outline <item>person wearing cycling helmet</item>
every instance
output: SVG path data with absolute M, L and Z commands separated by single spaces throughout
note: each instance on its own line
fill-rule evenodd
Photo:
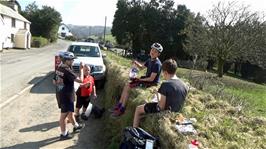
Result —
M 135 60 L 133 62 L 139 69 L 147 68 L 145 76 L 141 76 L 143 77 L 133 79 L 132 81 L 124 86 L 119 102 L 111 109 L 108 111 L 112 112 L 112 116 L 114 116 L 114 117 L 122 115 L 125 111 L 126 102 L 128 97 L 129 90 L 132 88 L 139 87 L 137 86 L 146 87 L 155 86 L 159 83 L 160 79 L 159 77 L 161 72 L 161 68 L 162 66 L 161 62 L 158 57 L 160 56 L 160 54 L 163 50 L 163 48 L 161 44 L 157 43 L 153 43 L 151 46 L 150 54 L 150 58 L 144 63 L 143 64 Z
M 144 114 L 149 114 L 161 112 L 165 110 L 168 110 L 174 112 L 179 112 L 182 108 L 184 104 L 188 91 L 188 86 L 180 79 L 176 76 L 177 64 L 175 60 L 171 59 L 168 59 L 163 62 L 162 67 L 162 74 L 165 81 L 162 83 L 157 92 L 157 97 L 156 101 L 137 106 L 135 111 L 133 123 L 133 127 L 139 127 L 139 125 L 141 118 Z
M 59 121 L 61 132 L 60 139 L 63 140 L 72 138 L 72 136 L 68 132 L 66 127 L 67 123 L 66 119 L 68 118 L 68 119 L 73 125 L 74 126 L 73 131 L 74 132 L 81 129 L 82 125 L 77 123 L 74 116 L 74 81 L 79 82 L 77 83 L 82 83 L 82 80 L 76 76 L 72 69 L 72 65 L 74 58 L 75 58 L 73 53 L 71 52 L 65 52 L 61 54 L 62 58 L 62 63 L 57 69 L 55 72 L 57 80 L 56 79 L 56 84 L 59 91 L 59 96 L 61 112 Z M 82 63 L 79 68 L 82 69 Z

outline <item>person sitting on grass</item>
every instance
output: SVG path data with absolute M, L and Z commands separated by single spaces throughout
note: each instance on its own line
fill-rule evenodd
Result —
M 158 43 L 153 43 L 151 47 L 150 54 L 150 59 L 149 59 L 143 64 L 140 63 L 136 61 L 133 61 L 134 64 L 139 68 L 147 68 L 146 75 L 139 78 L 136 78 L 134 79 L 129 83 L 124 86 L 119 102 L 111 109 L 108 111 L 112 112 L 112 116 L 114 116 L 114 117 L 122 115 L 125 111 L 126 102 L 128 98 L 128 94 L 130 89 L 136 87 L 140 86 L 144 87 L 148 87 L 153 86 L 158 84 L 160 79 L 159 77 L 161 72 L 161 62 L 158 57 L 163 50 L 163 47 Z
M 87 120 L 88 118 L 85 114 L 87 108 L 91 100 L 92 99 L 96 99 L 97 97 L 96 89 L 95 84 L 94 78 L 90 75 L 91 69 L 91 67 L 85 64 L 83 68 L 83 82 L 80 86 L 76 92 L 77 97 L 76 108 L 75 113 L 76 113 L 75 117 L 78 122 L 80 122 L 79 116 L 79 112 L 82 107 L 82 112 L 81 117 L 83 120 Z M 95 116 L 97 119 L 97 116 L 101 116 L 103 114 L 104 110 L 105 109 L 101 109 L 95 105 L 93 105 L 92 110 L 92 112 Z
M 171 59 L 167 59 L 169 60 L 164 61 L 162 65 L 162 72 L 163 76 L 166 81 L 163 82 L 158 90 L 158 96 L 157 96 L 159 100 L 158 102 L 153 102 L 144 104 L 136 107 L 133 123 L 133 127 L 139 127 L 140 120 L 143 114 L 153 113 L 157 113 L 162 111 L 165 110 L 169 110 L 173 112 L 179 112 L 181 109 L 184 103 L 186 96 L 188 92 L 188 88 L 186 84 L 176 76 L 177 65 L 175 60 Z

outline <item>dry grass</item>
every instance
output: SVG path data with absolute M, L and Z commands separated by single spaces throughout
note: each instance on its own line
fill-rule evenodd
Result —
M 219 94 L 225 93 L 217 88 L 212 89 L 218 94 L 214 96 L 213 95 L 196 89 L 192 87 L 188 95 L 183 109 L 181 112 L 185 117 L 190 118 L 195 117 L 197 120 L 195 127 L 198 133 L 195 135 L 185 135 L 181 134 L 174 128 L 175 124 L 175 118 L 180 113 L 176 113 L 162 112 L 164 113 L 146 115 L 141 123 L 141 127 L 156 136 L 160 137 L 162 149 L 187 148 L 187 145 L 191 139 L 197 139 L 200 143 L 200 148 L 237 148 L 241 149 L 252 148 L 266 148 L 266 121 L 265 117 L 250 115 L 245 111 L 244 104 L 239 104 L 239 99 L 231 100 L 222 98 L 217 98 Z M 121 117 L 114 119 L 106 115 L 105 119 L 106 125 L 105 132 L 106 132 L 105 136 L 110 142 L 109 148 L 118 148 L 119 142 L 120 144 L 123 129 L 127 126 L 131 126 L 132 124 L 134 112 L 137 105 L 145 103 L 152 95 L 152 91 L 156 88 L 150 88 L 145 90 L 141 89 L 135 89 L 130 92 L 129 101 L 127 105 L 126 113 Z M 122 67 L 120 62 L 125 63 L 129 61 L 111 54 L 112 59 L 108 59 L 108 74 L 107 83 L 105 86 L 105 107 L 108 108 L 115 104 L 115 99 L 118 99 L 124 85 L 128 80 L 128 67 Z M 206 85 L 201 86 L 206 89 Z M 115 61 L 120 58 L 119 62 Z M 220 82 L 216 82 L 212 83 L 217 84 Z M 234 98 L 231 95 L 229 97 Z

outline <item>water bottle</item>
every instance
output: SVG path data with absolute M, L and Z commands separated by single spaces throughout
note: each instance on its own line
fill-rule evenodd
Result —
M 199 143 L 197 140 L 192 140 L 190 144 L 188 145 L 188 149 L 198 149 Z
M 133 65 L 130 70 L 129 75 L 129 77 L 131 80 L 136 78 L 138 73 L 138 70 L 136 66 L 134 65 Z

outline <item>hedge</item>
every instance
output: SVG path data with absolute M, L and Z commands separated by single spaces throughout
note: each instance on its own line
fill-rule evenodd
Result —
M 48 39 L 45 38 L 40 36 L 40 37 L 33 36 L 32 38 L 31 45 L 32 47 L 36 47 L 39 48 L 44 46 L 48 44 L 48 42 L 49 44 Z

